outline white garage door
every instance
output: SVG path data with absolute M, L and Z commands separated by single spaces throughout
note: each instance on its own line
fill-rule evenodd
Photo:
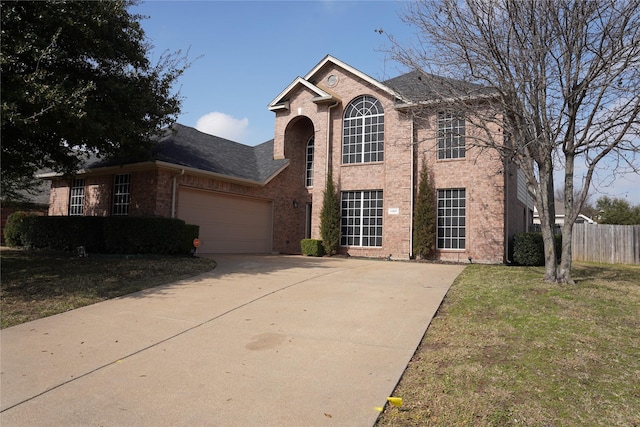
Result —
M 225 195 L 226 194 L 180 188 L 177 217 L 184 220 L 190 224 L 196 224 L 200 226 L 199 237 L 200 242 L 199 253 L 270 253 L 272 245 L 272 203 L 268 201 Z

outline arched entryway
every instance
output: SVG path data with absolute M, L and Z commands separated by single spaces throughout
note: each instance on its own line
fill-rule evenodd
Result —
M 283 248 L 280 252 L 293 253 L 301 253 L 300 241 L 311 236 L 312 189 L 313 185 L 315 146 L 315 128 L 313 123 L 307 116 L 300 116 L 291 120 L 287 126 L 284 135 L 284 156 L 290 162 L 283 180 L 280 184 L 281 188 L 281 196 L 275 207 L 274 218 L 274 237 L 277 246 Z

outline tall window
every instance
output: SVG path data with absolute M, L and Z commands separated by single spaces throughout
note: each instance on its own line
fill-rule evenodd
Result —
M 465 249 L 466 231 L 466 189 L 446 189 L 444 190 L 438 190 L 438 196 L 437 203 L 438 207 L 437 216 L 437 249 Z
M 309 140 L 307 144 L 306 151 L 306 187 L 313 187 L 314 169 L 314 135 Z
M 113 197 L 113 215 L 128 215 L 128 211 L 130 196 L 130 174 L 118 174 L 120 175 L 115 175 Z
M 362 96 L 352 101 L 345 109 L 343 124 L 342 163 L 347 164 L 376 162 L 383 161 L 384 129 L 384 112 L 381 104 L 376 98 L 369 96 Z
M 70 196 L 69 211 L 69 216 L 83 216 L 84 194 L 84 190 L 85 180 L 82 178 L 75 178 L 72 183 Z
M 438 115 L 438 132 L 437 136 L 438 150 L 438 159 L 452 159 L 465 157 L 465 119 L 448 113 L 440 112 Z
M 383 214 L 383 193 L 380 189 L 371 191 L 358 191 L 342 192 L 341 201 L 341 246 L 382 246 Z

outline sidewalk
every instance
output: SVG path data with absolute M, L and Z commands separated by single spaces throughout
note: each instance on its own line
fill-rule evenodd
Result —
M 320 426 L 371 426 L 403 372 L 447 290 L 464 266 L 289 256 L 224 256 L 214 256 L 219 266 L 211 273 L 3 330 L 0 334 L 1 402 L 0 425 L 5 426 L 130 426 L 191 425 L 240 426 Z

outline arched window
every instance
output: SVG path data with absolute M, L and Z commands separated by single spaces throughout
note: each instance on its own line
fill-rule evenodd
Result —
M 313 187 L 314 163 L 314 136 L 312 135 L 307 144 L 306 149 L 306 178 L 305 182 L 306 187 Z
M 375 162 L 383 161 L 384 129 L 384 112 L 381 103 L 374 97 L 365 95 L 355 99 L 346 107 L 344 115 L 343 126 L 342 163 L 347 164 Z

